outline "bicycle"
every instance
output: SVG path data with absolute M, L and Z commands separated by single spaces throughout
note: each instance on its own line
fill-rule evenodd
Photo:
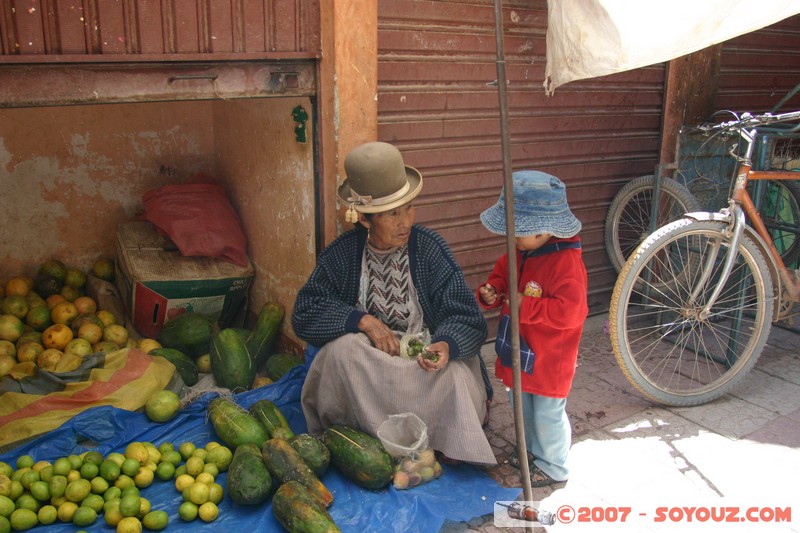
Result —
M 753 115 L 746 113 L 732 121 L 700 126 L 718 135 L 735 133 L 743 145 L 730 152 L 737 160 L 737 171 L 726 207 L 717 212 L 691 212 L 651 233 L 628 259 L 620 271 L 611 299 L 609 322 L 612 344 L 618 364 L 630 383 L 647 397 L 659 403 L 675 406 L 699 405 L 720 397 L 742 380 L 755 364 L 768 338 L 772 323 L 788 317 L 795 302 L 800 302 L 800 275 L 787 267 L 747 188 L 749 182 L 795 180 L 800 174 L 783 170 L 753 170 L 752 157 L 756 134 L 768 132 L 783 134 L 800 130 L 800 124 L 786 130 L 784 123 L 800 119 L 799 112 Z M 800 227 L 782 227 L 785 233 L 793 232 L 796 241 Z
M 655 173 L 639 177 L 629 182 L 616 193 L 609 206 L 604 223 L 604 244 L 611 264 L 618 273 L 629 256 L 656 228 L 682 217 L 684 213 L 705 210 L 716 210 L 726 201 L 728 190 L 720 190 L 729 172 L 735 171 L 735 166 L 723 160 L 730 148 L 723 142 L 716 142 L 721 136 L 708 137 L 703 131 L 702 127 L 682 127 L 676 141 L 676 159 L 673 163 L 657 165 Z M 762 218 L 772 220 L 773 238 L 784 252 L 784 261 L 790 263 L 800 261 L 800 241 L 794 233 L 782 233 L 779 227 L 785 223 L 794 226 L 800 223 L 800 184 L 793 182 L 770 181 L 766 183 L 765 203 L 762 207 Z M 773 115 L 800 90 L 799 83 L 769 111 Z M 763 168 L 764 161 L 757 161 L 759 168 Z M 760 142 L 758 148 L 767 150 Z

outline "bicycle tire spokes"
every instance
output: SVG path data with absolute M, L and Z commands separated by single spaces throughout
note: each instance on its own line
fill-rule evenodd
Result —
M 612 341 L 619 364 L 631 383 L 652 399 L 670 405 L 693 405 L 708 401 L 727 392 L 754 364 L 768 335 L 772 305 L 772 284 L 764 258 L 750 238 L 743 238 L 739 246 L 739 255 L 708 316 L 700 312 L 719 281 L 728 246 L 722 222 L 705 222 L 683 219 L 662 228 L 651 236 L 628 262 L 619 277 L 612 302 Z

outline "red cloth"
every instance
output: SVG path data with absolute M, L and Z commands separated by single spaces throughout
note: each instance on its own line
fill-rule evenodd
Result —
M 541 297 L 527 296 L 521 297 L 519 324 L 520 334 L 535 353 L 533 374 L 521 373 L 521 385 L 524 392 L 555 398 L 565 398 L 570 391 L 577 362 L 578 350 L 584 322 L 588 314 L 587 294 L 588 286 L 587 275 L 580 248 L 557 251 L 524 260 L 521 252 L 517 251 L 517 267 L 523 270 L 518 276 L 518 292 L 523 293 L 527 282 L 534 281 L 542 288 Z M 508 257 L 505 253 L 496 263 L 487 281 L 500 294 L 506 295 L 508 283 Z M 497 377 L 508 387 L 513 387 L 512 369 L 503 365 L 498 357 L 495 365 Z M 503 314 L 510 314 L 506 298 L 492 306 L 485 306 L 476 291 L 477 298 L 483 308 L 503 306 Z M 547 243 L 580 241 L 578 236 L 566 239 L 551 238 Z

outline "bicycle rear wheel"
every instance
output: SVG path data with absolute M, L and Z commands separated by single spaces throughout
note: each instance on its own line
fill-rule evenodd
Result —
M 605 219 L 605 244 L 608 255 L 615 269 L 618 273 L 627 259 L 651 232 L 652 209 L 655 186 L 655 176 L 647 175 L 635 179 L 628 183 L 616 194 L 611 203 Z M 657 228 L 681 217 L 687 212 L 700 211 L 702 206 L 688 188 L 672 178 L 662 177 L 660 181 L 658 219 L 654 227 Z
M 669 224 L 653 233 L 624 265 L 613 291 L 609 317 L 612 343 L 618 364 L 632 385 L 650 399 L 670 406 L 690 406 L 708 402 L 728 392 L 755 365 L 769 334 L 773 309 L 773 286 L 769 269 L 759 247 L 746 235 L 742 235 L 735 264 L 708 316 L 703 316 L 700 312 L 720 278 L 720 271 L 729 247 L 725 223 L 684 218 Z M 710 275 L 703 277 L 704 265 L 709 269 Z

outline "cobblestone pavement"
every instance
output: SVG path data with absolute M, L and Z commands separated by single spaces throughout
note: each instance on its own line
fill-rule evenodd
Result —
M 686 517 L 672 514 L 667 523 L 655 521 L 658 507 L 683 507 L 687 502 L 709 506 L 758 505 L 791 510 L 790 522 L 763 524 L 716 524 L 720 531 L 800 532 L 800 497 L 796 482 L 800 477 L 800 333 L 775 326 L 756 366 L 730 394 L 708 404 L 687 408 L 664 407 L 653 403 L 636 393 L 617 365 L 609 337 L 604 330 L 605 314 L 588 319 L 582 340 L 577 371 L 567 407 L 573 430 L 573 444 L 570 454 L 571 480 L 555 488 L 532 489 L 532 496 L 539 509 L 555 512 L 562 505 L 596 510 L 602 520 L 589 524 L 535 526 L 535 531 L 626 531 L 647 532 L 686 531 Z M 503 487 L 520 487 L 520 501 L 523 497 L 517 470 L 506 463 L 508 456 L 516 447 L 514 420 L 505 386 L 494 377 L 495 399 L 487 432 L 499 465 L 484 470 Z M 531 527 L 498 527 L 492 514 L 463 523 L 446 522 L 439 533 L 531 531 Z M 492 347 L 487 344 L 483 349 L 492 376 L 494 359 Z M 613 514 L 621 507 L 633 508 L 625 523 Z M 713 523 L 704 523 L 702 531 L 715 531 Z

